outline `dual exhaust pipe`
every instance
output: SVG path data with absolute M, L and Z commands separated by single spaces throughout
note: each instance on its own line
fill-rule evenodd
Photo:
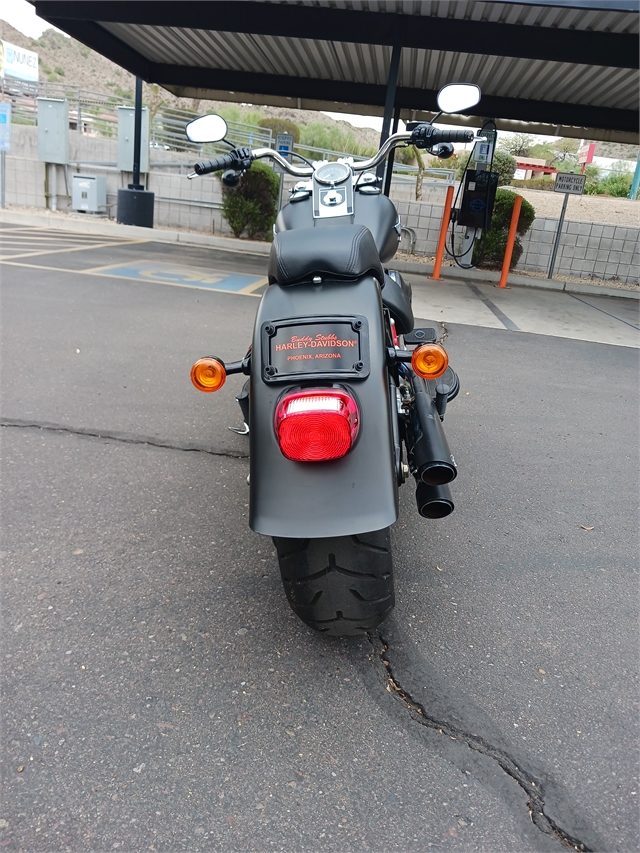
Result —
M 406 425 L 406 439 L 410 468 L 417 480 L 416 499 L 418 511 L 422 517 L 435 519 L 446 517 L 454 511 L 454 505 L 448 484 L 457 477 L 457 468 L 446 439 L 438 410 L 428 391 L 424 380 L 416 376 L 412 378 L 414 391 L 414 405 L 411 409 Z

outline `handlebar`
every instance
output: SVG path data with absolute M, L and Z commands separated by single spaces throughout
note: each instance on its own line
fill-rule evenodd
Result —
M 473 130 L 440 130 L 427 123 L 421 123 L 410 131 L 390 135 L 371 159 L 352 162 L 353 172 L 364 172 L 372 169 L 384 160 L 391 149 L 403 143 L 407 145 L 413 144 L 420 148 L 430 147 L 447 142 L 470 142 L 475 138 Z M 313 166 L 294 166 L 278 152 L 270 148 L 263 148 L 252 151 L 248 149 L 239 149 L 211 160 L 194 164 L 194 172 L 189 177 L 208 174 L 224 169 L 242 170 L 248 168 L 252 160 L 270 158 L 280 165 L 284 170 L 295 177 L 308 178 L 313 175 Z

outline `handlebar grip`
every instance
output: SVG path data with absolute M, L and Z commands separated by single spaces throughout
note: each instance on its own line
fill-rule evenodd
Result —
M 475 135 L 472 130 L 435 130 L 429 140 L 429 144 L 448 142 L 453 142 L 465 143 L 473 141 Z
M 197 175 L 204 175 L 221 170 L 231 168 L 237 165 L 237 159 L 232 155 L 223 155 L 212 160 L 196 163 L 194 166 L 194 170 Z

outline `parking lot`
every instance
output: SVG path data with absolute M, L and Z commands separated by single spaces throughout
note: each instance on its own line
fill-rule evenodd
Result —
M 440 326 L 463 390 L 447 411 L 446 430 L 459 467 L 453 516 L 436 522 L 419 518 L 410 483 L 401 490 L 401 515 L 393 530 L 397 606 L 391 618 L 369 637 L 331 641 L 308 630 L 288 609 L 272 544 L 248 529 L 248 440 L 227 430 L 242 420 L 234 398 L 242 379 L 233 376 L 217 395 L 198 394 L 189 381 L 190 364 L 201 355 L 244 356 L 265 274 L 266 260 L 252 255 L 2 225 L 3 674 L 2 705 L 4 790 L 0 845 L 9 851 L 317 851 L 534 851 L 572 849 L 627 852 L 638 848 L 637 319 L 637 301 L 431 282 L 414 277 L 414 306 L 420 319 Z

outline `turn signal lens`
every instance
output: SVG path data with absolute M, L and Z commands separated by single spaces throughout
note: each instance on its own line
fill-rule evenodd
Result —
M 356 402 L 347 392 L 333 389 L 314 389 L 287 395 L 278 404 L 275 417 L 275 429 L 281 451 L 289 460 L 311 462 L 326 461 L 343 457 L 352 447 L 359 429 L 359 414 Z
M 448 356 L 445 350 L 441 345 L 434 343 L 427 343 L 419 346 L 414 350 L 411 361 L 412 368 L 417 375 L 425 379 L 436 379 L 444 374 L 448 366 Z
M 191 380 L 194 386 L 199 390 L 203 392 L 214 392 L 220 389 L 224 384 L 226 380 L 226 372 L 225 367 L 222 361 L 214 357 L 205 357 L 199 359 L 193 366 L 191 370 Z

